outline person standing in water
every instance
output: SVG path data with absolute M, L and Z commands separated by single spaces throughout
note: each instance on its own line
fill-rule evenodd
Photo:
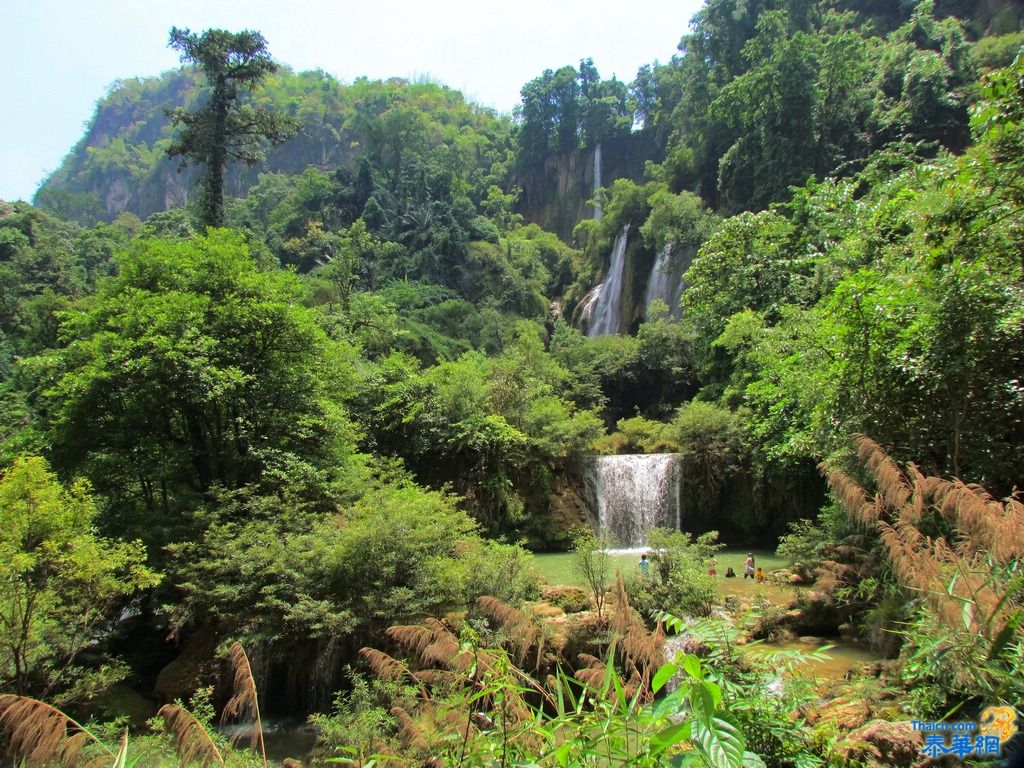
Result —
M 755 560 L 752 553 L 748 553 L 745 563 L 743 576 L 744 580 L 748 578 L 755 579 Z
M 647 554 L 643 553 L 640 560 L 638 564 L 638 568 L 640 572 L 643 577 L 647 577 L 649 573 L 650 562 L 649 562 Z

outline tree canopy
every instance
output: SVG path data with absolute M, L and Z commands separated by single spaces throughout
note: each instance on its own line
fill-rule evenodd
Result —
M 197 65 L 205 77 L 209 94 L 206 103 L 191 111 L 179 107 L 170 113 L 172 124 L 182 127 L 167 151 L 171 156 L 182 155 L 184 160 L 203 164 L 204 171 L 199 202 L 201 222 L 209 226 L 222 226 L 224 219 L 224 170 L 231 159 L 252 165 L 263 157 L 261 142 L 283 143 L 297 127 L 279 111 L 256 107 L 242 98 L 277 69 L 268 51 L 265 39 L 258 32 L 246 31 L 235 33 L 214 29 L 198 34 L 174 27 L 170 32 L 169 45 L 180 53 L 182 62 Z

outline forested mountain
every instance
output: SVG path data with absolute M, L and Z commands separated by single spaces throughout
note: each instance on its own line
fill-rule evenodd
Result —
M 433 83 L 359 81 L 345 86 L 323 72 L 279 71 L 251 96 L 255 104 L 273 104 L 298 120 L 301 129 L 289 143 L 269 150 L 263 165 L 234 167 L 226 180 L 232 196 L 243 195 L 264 171 L 297 174 L 310 165 L 328 173 L 367 160 L 397 178 L 405 155 L 418 157 L 423 149 L 445 147 L 441 162 L 457 169 L 479 203 L 492 183 L 522 188 L 521 213 L 567 238 L 593 188 L 593 149 L 604 143 L 604 181 L 623 176 L 640 180 L 646 160 L 665 162 L 664 173 L 674 191 L 693 189 L 714 208 L 757 209 L 783 197 L 789 185 L 827 174 L 895 139 L 937 141 L 955 150 L 966 143 L 966 107 L 977 75 L 969 41 L 987 36 L 982 58 L 987 66 L 1009 64 L 1021 9 L 1016 2 L 862 2 L 808 3 L 801 0 L 759 0 L 750 4 L 723 0 L 701 9 L 671 62 L 642 67 L 632 84 L 602 79 L 590 60 L 548 71 L 524 86 L 514 132 L 506 119 L 465 102 L 461 94 Z M 37 204 L 85 223 L 112 219 L 125 210 L 142 217 L 185 204 L 196 179 L 194 168 L 182 174 L 165 152 L 172 139 L 166 111 L 195 102 L 196 72 L 187 68 L 148 80 L 122 80 L 100 103 L 83 139 L 39 190 Z M 967 22 L 966 28 L 950 20 L 954 16 Z
M 194 206 L 203 161 L 177 170 L 181 125 L 203 130 L 219 53 L 159 78 L 121 81 L 100 103 L 84 137 L 38 192 L 34 203 L 0 203 L 0 729 L 14 720 L 10 692 L 82 707 L 118 679 L 169 702 L 210 682 L 217 645 L 241 638 L 256 652 L 269 696 L 286 712 L 336 709 L 318 721 L 330 746 L 359 743 L 358 766 L 381 754 L 447 755 L 452 765 L 498 764 L 498 719 L 521 734 L 523 764 L 548 732 L 559 764 L 592 731 L 606 694 L 620 687 L 621 722 L 644 728 L 650 766 L 714 737 L 726 745 L 701 757 L 712 765 L 855 765 L 859 748 L 793 727 L 806 713 L 721 646 L 679 668 L 692 678 L 667 699 L 699 720 L 684 733 L 648 706 L 668 677 L 655 672 L 668 611 L 707 618 L 713 611 L 714 540 L 772 550 L 782 533 L 797 581 L 819 579 L 799 608 L 806 631 L 854 634 L 902 660 L 885 692 L 921 718 L 1019 701 L 1024 622 L 1019 584 L 1024 474 L 1024 195 L 1024 34 L 1016 1 L 706 0 L 671 61 L 644 66 L 631 84 L 601 77 L 590 59 L 546 71 L 525 85 L 515 115 L 499 115 L 434 82 L 355 81 L 267 66 L 258 85 L 233 93 L 246 117 L 275 116 L 298 128 L 290 140 L 255 147 L 252 165 L 226 162 L 221 228 Z M 548 624 L 527 549 L 575 549 L 594 575 L 582 472 L 593 454 L 676 454 L 683 475 L 681 531 L 662 533 L 654 573 L 626 577 L 603 615 L 606 582 L 592 582 L 595 615 Z M 534 678 L 558 682 L 577 652 L 586 665 L 565 695 L 587 692 L 574 713 Z M 771 608 L 754 618 L 767 635 L 794 616 Z M 555 590 L 546 596 L 560 606 L 591 598 Z M 197 36 L 177 35 L 197 47 L 235 35 Z M 491 757 L 464 761 L 471 740 Z M 749 697 L 727 717 L 721 698 Z M 732 639 L 745 618 L 714 630 Z M 267 57 L 264 40 L 247 33 L 256 55 Z M 367 645 L 417 657 L 410 665 Z

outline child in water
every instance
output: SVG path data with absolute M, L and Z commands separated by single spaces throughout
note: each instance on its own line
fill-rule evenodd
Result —
M 755 578 L 758 583 L 763 583 L 765 580 L 765 573 L 761 567 L 758 567 L 756 570 Z
M 646 553 L 642 553 L 638 566 L 640 572 L 643 577 L 647 577 L 649 574 L 650 562 Z

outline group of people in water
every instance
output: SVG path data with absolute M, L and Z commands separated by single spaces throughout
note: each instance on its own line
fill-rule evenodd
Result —
M 743 579 L 750 578 L 759 583 L 763 583 L 767 577 L 762 567 L 756 567 L 755 563 L 755 559 L 752 553 L 748 553 L 744 566 Z M 642 553 L 638 568 L 642 576 L 647 576 L 649 573 L 650 563 L 647 553 Z M 712 576 L 717 575 L 717 562 L 713 557 L 709 562 L 708 574 Z M 735 578 L 737 575 L 731 565 L 724 574 L 725 578 Z

